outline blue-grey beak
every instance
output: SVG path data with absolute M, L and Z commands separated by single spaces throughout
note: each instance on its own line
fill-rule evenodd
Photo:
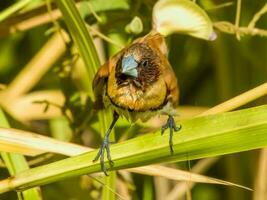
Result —
M 133 56 L 132 55 L 130 56 L 124 57 L 122 60 L 122 68 L 121 72 L 124 74 L 137 78 L 138 74 L 137 69 L 138 64 L 135 60 Z

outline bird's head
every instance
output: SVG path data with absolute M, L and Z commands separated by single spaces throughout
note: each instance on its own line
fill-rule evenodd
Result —
M 143 43 L 135 43 L 125 50 L 125 52 L 123 53 L 119 63 L 118 62 L 117 71 L 117 77 L 119 80 L 119 82 L 125 81 L 131 79 L 143 86 L 153 82 L 157 80 L 159 76 L 160 72 L 160 68 L 159 67 L 160 63 L 160 59 L 156 52 L 150 47 L 147 44 Z

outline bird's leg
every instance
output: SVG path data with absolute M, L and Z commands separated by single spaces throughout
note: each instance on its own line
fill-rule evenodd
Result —
M 169 128 L 170 130 L 169 141 L 170 151 L 172 155 L 173 153 L 173 140 L 172 142 L 173 134 L 173 129 L 176 132 L 180 130 L 181 129 L 181 125 L 179 125 L 179 127 L 176 126 L 173 116 L 169 115 L 168 119 L 165 125 L 162 126 L 161 130 L 161 134 L 163 134 L 165 130 Z
M 101 168 L 105 175 L 108 176 L 105 165 L 104 160 L 105 151 L 106 149 L 107 157 L 108 161 L 111 166 L 113 165 L 113 162 L 111 158 L 110 151 L 110 146 L 109 136 L 113 128 L 119 117 L 119 116 L 115 111 L 114 113 L 113 120 L 109 128 L 104 137 L 101 147 L 96 156 L 94 160 L 92 161 L 94 162 L 98 160 L 100 157 L 100 160 Z

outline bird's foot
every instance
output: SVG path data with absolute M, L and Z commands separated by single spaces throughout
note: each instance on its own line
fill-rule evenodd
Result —
M 98 153 L 93 161 L 94 162 L 95 162 L 100 159 L 101 169 L 104 173 L 107 177 L 108 176 L 106 168 L 104 159 L 105 155 L 105 150 L 107 154 L 107 158 L 111 167 L 113 166 L 113 162 L 111 158 L 110 151 L 110 146 L 111 142 L 109 141 L 108 137 L 104 137 L 104 139 L 102 143 L 101 147 L 98 152 Z
M 173 129 L 176 133 L 177 132 L 182 128 L 180 124 L 178 127 L 177 127 L 174 120 L 173 116 L 169 115 L 169 117 L 165 125 L 162 126 L 161 130 L 161 134 L 163 134 L 165 130 L 169 128 L 170 130 L 169 141 L 170 151 L 172 155 L 173 153 L 173 140 L 172 142 L 173 134 Z

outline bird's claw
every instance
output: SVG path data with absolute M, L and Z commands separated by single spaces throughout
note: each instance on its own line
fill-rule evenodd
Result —
M 181 129 L 181 125 L 180 125 L 177 127 L 174 120 L 173 116 L 169 115 L 169 117 L 165 125 L 162 126 L 161 131 L 161 135 L 163 135 L 164 131 L 169 128 L 170 130 L 169 142 L 170 150 L 171 154 L 173 154 L 173 143 L 172 139 L 173 135 L 173 129 L 176 133 L 177 132 Z
M 107 177 L 108 176 L 106 168 L 104 159 L 105 155 L 105 151 L 106 149 L 107 157 L 107 158 L 111 167 L 114 165 L 114 164 L 111 158 L 110 151 L 110 144 L 112 143 L 108 141 L 110 140 L 106 137 L 105 137 L 102 144 L 100 149 L 99 149 L 98 153 L 94 159 L 93 162 L 95 162 L 100 159 L 101 169 L 104 173 Z

